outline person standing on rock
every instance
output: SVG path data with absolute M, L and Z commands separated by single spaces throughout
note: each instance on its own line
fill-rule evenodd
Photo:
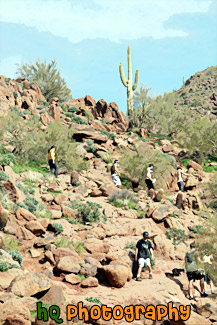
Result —
M 148 232 L 144 232 L 143 234 L 143 238 L 137 242 L 136 249 L 135 257 L 135 261 L 138 262 L 139 268 L 138 267 L 137 277 L 136 281 L 142 281 L 140 276 L 141 274 L 141 272 L 144 266 L 147 266 L 149 273 L 149 279 L 151 279 L 153 278 L 152 274 L 150 258 L 151 258 L 152 262 L 154 260 L 153 247 L 151 243 L 148 239 L 149 238 L 149 234 Z
M 204 290 L 204 283 L 205 273 L 204 269 L 200 267 L 200 260 L 197 252 L 195 243 L 191 243 L 190 246 L 190 251 L 188 251 L 185 257 L 185 263 L 187 275 L 189 283 L 188 288 L 189 300 L 195 299 L 194 298 L 194 289 L 193 282 L 195 282 L 195 280 L 200 280 L 201 297 L 207 297 L 208 295 Z
M 184 192 L 184 183 L 182 177 L 182 175 L 189 176 L 188 174 L 184 173 L 181 166 L 177 166 L 177 176 L 178 180 L 177 183 L 180 191 L 183 192 Z
M 56 162 L 56 148 L 55 146 L 51 146 L 51 147 L 48 151 L 48 161 L 50 169 L 50 175 L 53 175 L 53 170 L 55 170 L 55 177 L 58 178 L 57 172 L 58 170 Z
M 118 187 L 119 188 L 121 188 L 122 184 L 121 185 L 120 174 L 118 168 L 118 162 L 119 164 L 118 160 L 115 160 L 111 168 L 111 174 L 114 185 Z
M 147 169 L 145 182 L 148 188 L 148 190 L 153 189 L 153 190 L 155 189 L 154 184 L 154 183 L 156 180 L 157 179 L 153 179 L 153 174 L 154 164 L 149 164 L 149 167 Z

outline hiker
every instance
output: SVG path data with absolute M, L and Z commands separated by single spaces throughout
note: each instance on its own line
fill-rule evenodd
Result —
M 205 292 L 204 287 L 204 283 L 205 273 L 204 269 L 200 268 L 200 260 L 196 250 L 196 246 L 195 243 L 191 243 L 190 246 L 190 251 L 188 251 L 185 257 L 185 263 L 188 280 L 189 281 L 188 288 L 189 300 L 190 300 L 194 299 L 194 289 L 193 282 L 195 282 L 195 280 L 200 280 L 201 297 L 206 297 L 209 295 Z
M 213 282 L 210 276 L 210 271 L 213 267 L 214 269 L 214 259 L 212 255 L 208 255 L 208 254 L 203 256 L 202 263 L 204 264 L 205 268 L 205 273 L 204 286 L 204 290 L 206 294 L 206 288 L 208 283 L 210 285 L 211 293 L 212 294 L 214 295 L 215 294 L 214 289 Z
M 118 187 L 119 188 L 121 188 L 122 184 L 121 185 L 120 174 L 118 170 L 118 162 L 119 164 L 118 160 L 115 160 L 111 168 L 111 174 L 114 185 Z
M 181 166 L 177 166 L 177 176 L 178 180 L 177 183 L 180 191 L 183 192 L 184 192 L 184 183 L 182 177 L 182 175 L 189 176 L 189 174 L 184 173 Z
M 58 170 L 55 158 L 56 154 L 56 148 L 55 146 L 51 146 L 51 147 L 48 151 L 48 161 L 50 168 L 50 175 L 53 175 L 53 170 L 55 170 L 55 177 L 58 178 L 57 171 Z
M 153 278 L 152 274 L 150 258 L 151 258 L 152 262 L 154 260 L 153 247 L 151 243 L 148 239 L 149 238 L 149 234 L 148 232 L 144 232 L 143 234 L 143 238 L 137 242 L 136 249 L 135 257 L 135 261 L 138 262 L 139 267 L 138 269 L 136 281 L 142 281 L 141 277 L 140 276 L 142 270 L 144 266 L 147 266 L 149 273 L 149 279 L 151 279 Z
M 157 179 L 153 179 L 153 172 L 154 164 L 149 164 L 149 167 L 147 169 L 146 177 L 145 181 L 148 188 L 148 190 L 153 189 L 155 189 L 154 184 L 154 183 L 156 180 Z

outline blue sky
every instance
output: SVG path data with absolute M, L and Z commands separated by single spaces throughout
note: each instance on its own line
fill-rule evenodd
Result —
M 125 74 L 127 74 L 127 46 L 131 46 L 133 73 L 134 79 L 136 69 L 139 69 L 139 85 L 142 81 L 146 86 L 152 88 L 152 93 L 161 93 L 168 92 L 181 87 L 183 75 L 186 80 L 193 74 L 217 63 L 217 0 L 70 0 L 1 0 L 0 5 L 0 73 L 12 78 L 16 77 L 16 63 L 23 63 L 34 62 L 37 58 L 49 60 L 56 58 L 62 75 L 66 80 L 74 98 L 89 94 L 97 100 L 104 98 L 107 102 L 116 101 L 120 109 L 126 113 L 126 89 L 121 82 L 119 74 L 119 62 L 123 62 Z

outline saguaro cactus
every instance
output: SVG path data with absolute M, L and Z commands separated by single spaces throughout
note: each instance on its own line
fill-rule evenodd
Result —
M 121 62 L 119 67 L 120 73 L 120 75 L 122 82 L 125 87 L 127 87 L 127 101 L 128 111 L 128 115 L 131 115 L 131 113 L 133 110 L 133 91 L 136 90 L 138 83 L 139 74 L 139 70 L 136 70 L 135 79 L 134 85 L 133 86 L 132 79 L 132 72 L 131 55 L 130 46 L 128 46 L 128 81 L 126 78 L 124 74 L 123 66 Z

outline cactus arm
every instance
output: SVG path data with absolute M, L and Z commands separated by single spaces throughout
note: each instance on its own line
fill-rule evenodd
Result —
M 135 79 L 135 81 L 133 87 L 133 91 L 137 88 L 139 77 L 139 70 L 136 70 Z
M 128 46 L 128 79 L 129 83 L 131 82 L 132 85 L 132 68 L 131 59 L 131 55 L 130 46 Z
M 126 88 L 128 86 L 128 82 L 124 74 L 123 66 L 121 62 L 120 64 L 120 68 L 119 66 L 120 72 L 120 76 L 123 84 Z

